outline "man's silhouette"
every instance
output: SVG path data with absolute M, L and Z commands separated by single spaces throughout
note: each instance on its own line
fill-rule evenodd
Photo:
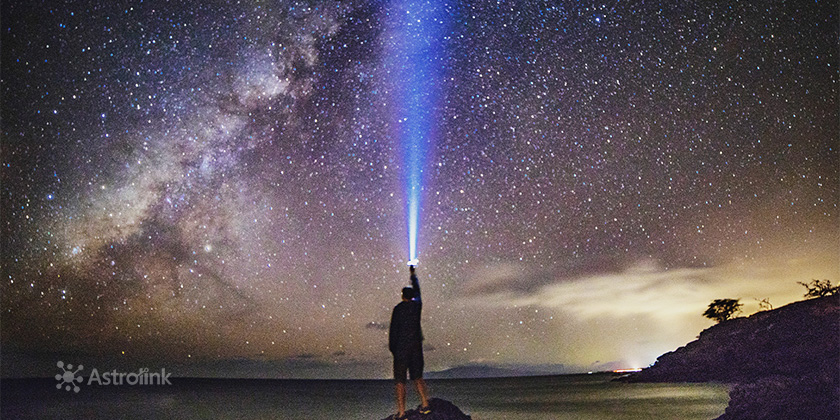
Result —
M 389 347 L 394 359 L 393 368 L 395 381 L 397 405 L 398 411 L 396 419 L 401 419 L 405 417 L 406 383 L 406 370 L 414 383 L 421 400 L 420 413 L 425 414 L 430 412 L 425 382 L 422 377 L 424 365 L 422 345 L 423 337 L 421 329 L 421 317 L 422 305 L 419 282 L 415 274 L 415 267 L 410 265 L 410 273 L 411 287 L 402 288 L 402 301 L 396 305 L 392 313 L 389 334 Z

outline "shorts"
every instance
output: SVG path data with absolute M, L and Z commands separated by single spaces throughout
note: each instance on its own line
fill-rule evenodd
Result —
M 406 372 L 407 370 L 412 381 L 413 380 L 422 379 L 424 366 L 424 362 L 422 350 L 418 349 L 417 351 L 413 351 L 401 354 L 394 354 L 394 361 L 393 366 L 394 378 L 398 383 L 406 383 Z

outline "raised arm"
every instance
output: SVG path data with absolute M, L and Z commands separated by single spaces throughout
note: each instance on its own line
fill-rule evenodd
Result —
M 410 277 L 411 285 L 415 292 L 415 300 L 422 303 L 419 282 L 415 272 L 414 266 L 410 266 Z

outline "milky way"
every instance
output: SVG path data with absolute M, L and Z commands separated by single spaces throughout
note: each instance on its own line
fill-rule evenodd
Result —
M 211 375 L 382 377 L 388 376 L 387 321 L 408 276 L 401 102 L 407 89 L 397 64 L 404 52 L 402 5 L 385 2 L 198 2 L 193 4 L 115 1 L 98 4 L 4 2 L 2 29 L 2 332 L 4 373 L 24 374 L 40 362 L 50 374 L 58 357 L 178 366 Z M 417 67 L 429 76 L 421 81 L 436 94 L 423 98 L 429 122 L 418 246 L 428 369 L 471 364 L 550 367 L 565 371 L 645 365 L 692 338 L 710 323 L 700 315 L 712 298 L 739 297 L 750 313 L 764 297 L 777 306 L 799 299 L 805 290 L 795 282 L 824 278 L 840 281 L 838 234 L 838 24 L 834 2 L 777 2 L 771 5 L 694 2 L 522 2 L 422 3 L 433 30 L 416 40 L 429 48 Z

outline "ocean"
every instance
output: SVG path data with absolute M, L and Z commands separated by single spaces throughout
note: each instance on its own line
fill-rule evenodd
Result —
M 383 380 L 282 380 L 260 379 L 202 379 L 170 378 L 172 385 L 101 385 L 81 383 L 79 393 L 56 388 L 58 381 L 51 379 L 9 379 L 0 381 L 0 416 L 4 419 L 305 419 L 342 419 L 379 420 L 395 412 L 392 381 Z M 431 396 L 451 401 L 475 420 L 506 419 L 512 420 L 609 419 L 712 419 L 722 414 L 728 403 L 728 387 L 717 384 L 630 384 L 613 382 L 610 374 L 482 379 L 440 379 L 427 381 Z M 413 388 L 409 386 L 408 397 L 409 407 L 420 403 Z

